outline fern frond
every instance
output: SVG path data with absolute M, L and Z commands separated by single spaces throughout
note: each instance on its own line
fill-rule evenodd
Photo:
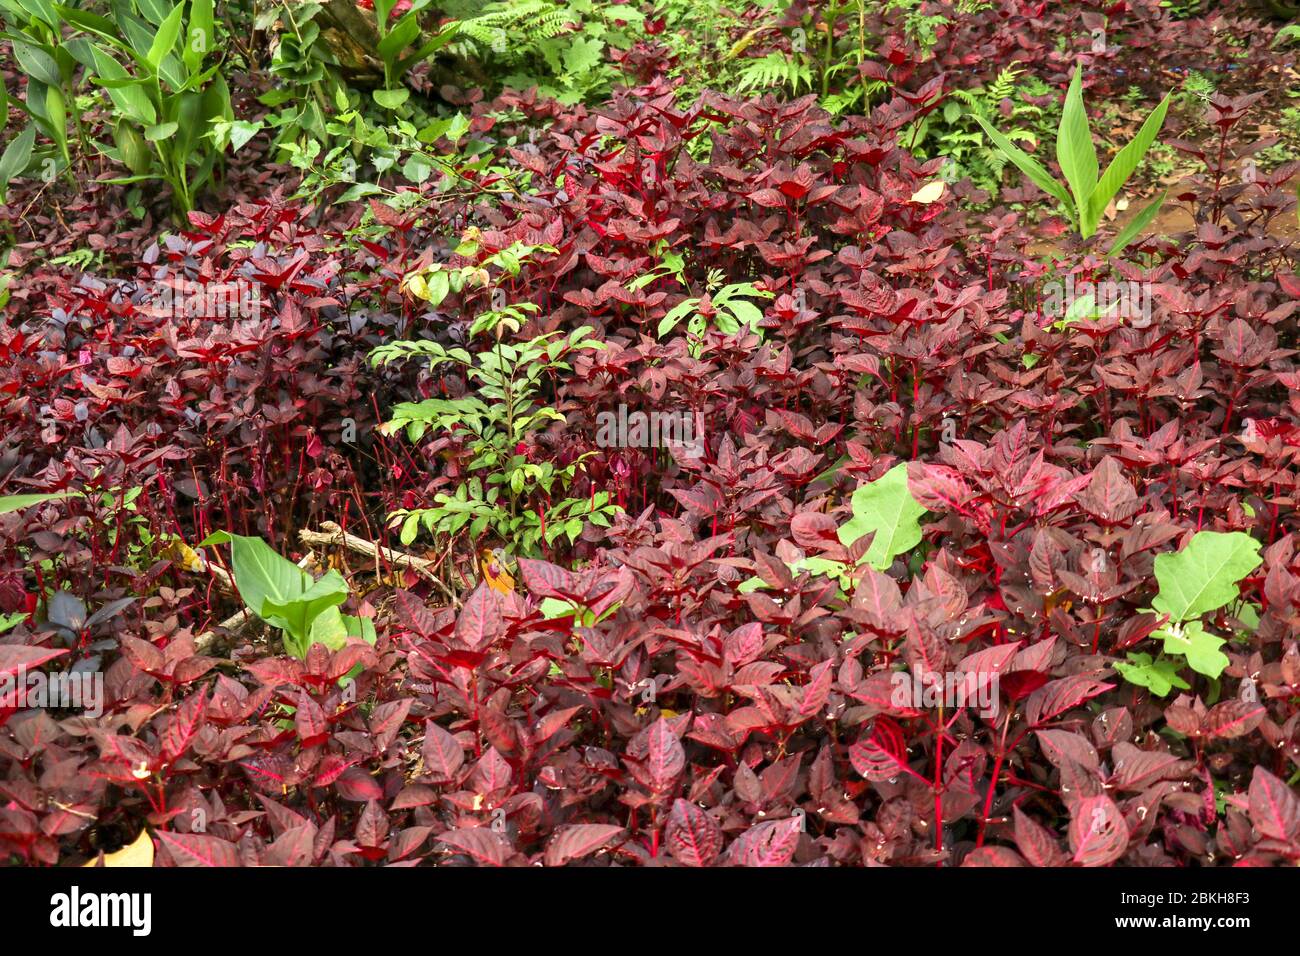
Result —
M 738 92 L 776 87 L 787 88 L 796 95 L 802 87 L 812 89 L 812 79 L 810 71 L 806 64 L 788 57 L 781 52 L 773 51 L 763 57 L 749 60 L 740 68 L 736 88 Z

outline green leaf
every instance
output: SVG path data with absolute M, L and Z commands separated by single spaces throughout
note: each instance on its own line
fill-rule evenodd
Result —
M 688 298 L 677 305 L 666 314 L 660 321 L 657 331 L 657 337 L 661 338 L 670 331 L 687 315 L 692 313 L 701 301 L 697 298 Z
M 1163 648 L 1166 654 L 1185 656 L 1193 670 L 1214 679 L 1218 678 L 1229 664 L 1229 658 L 1218 649 L 1227 641 L 1205 630 L 1200 621 L 1188 621 L 1157 630 L 1152 636 L 1164 639 Z
M 48 85 L 57 87 L 62 84 L 62 76 L 54 59 L 37 46 L 13 36 L 11 43 L 15 57 L 26 76 L 35 78 Z
M 0 195 L 4 195 L 10 182 L 25 171 L 31 159 L 35 140 L 35 127 L 29 123 L 6 147 L 0 158 Z
M 1128 663 L 1122 662 L 1115 663 L 1114 667 L 1128 682 L 1147 688 L 1154 694 L 1161 697 L 1166 696 L 1174 686 L 1184 690 L 1190 689 L 1190 685 L 1178 675 L 1176 662 L 1165 658 L 1154 660 L 1148 654 L 1129 652 Z
M 232 548 L 232 569 L 236 586 L 249 609 L 264 619 L 263 609 L 268 602 L 281 606 L 301 598 L 310 586 L 310 577 L 294 563 L 279 554 L 260 538 L 226 534 Z
M 396 109 L 406 102 L 410 95 L 410 91 L 404 87 L 390 90 L 376 89 L 372 94 L 375 102 L 386 109 L 392 110 Z
M 1082 95 L 1081 68 L 1077 66 L 1066 96 L 1057 139 L 1056 150 L 1058 162 L 1074 197 L 1076 209 L 1083 209 L 1097 182 L 1099 169 L 1097 156 L 1090 131 Z
M 184 3 L 177 3 L 157 30 L 145 58 L 150 66 L 157 71 L 164 58 L 173 50 L 180 33 L 184 11 Z
M 269 598 L 264 601 L 259 615 L 262 619 L 300 639 L 311 635 L 315 641 L 315 621 L 332 608 L 337 614 L 337 606 L 343 603 L 348 595 L 348 586 L 339 571 L 331 569 L 324 577 L 311 583 L 309 587 L 297 597 L 289 601 L 281 602 Z M 309 581 L 309 576 L 293 565 Z
M 62 19 L 76 28 L 96 35 L 122 49 L 127 49 L 119 31 L 113 21 L 105 17 L 83 10 L 63 5 L 55 5 L 55 8 Z
M 565 72 L 573 76 L 577 76 L 587 72 L 602 63 L 604 45 L 602 41 L 579 36 L 572 41 L 562 55 Z
M 96 45 L 91 50 L 96 65 L 95 70 L 97 78 L 104 81 L 126 81 L 121 85 L 106 86 L 110 98 L 118 111 L 141 126 L 146 127 L 155 125 L 157 118 L 155 107 L 143 89 L 144 81 L 132 77 L 113 57 Z
M 190 15 L 183 46 L 182 57 L 188 73 L 192 75 L 198 72 L 206 54 L 214 50 L 216 40 L 213 0 L 192 0 Z
M 1079 224 L 1082 237 L 1087 238 L 1093 234 L 1107 206 L 1131 175 L 1157 136 L 1163 124 L 1173 93 L 1167 95 L 1149 116 L 1132 141 L 1119 151 L 1102 176 L 1088 199 L 1086 207 L 1081 210 Z
M 0 514 L 4 514 L 22 510 L 37 504 L 72 496 L 81 497 L 81 492 L 68 490 L 60 492 L 10 495 L 0 496 Z
M 1168 190 L 1164 190 L 1154 201 L 1149 204 L 1118 233 L 1106 255 L 1107 258 L 1117 255 L 1121 251 L 1137 237 L 1140 233 L 1154 218 L 1163 204 Z
M 1168 615 L 1172 623 L 1193 620 L 1234 600 L 1239 594 L 1238 583 L 1261 563 L 1259 542 L 1243 532 L 1224 533 L 1204 531 L 1195 534 L 1187 546 L 1180 552 L 1159 554 L 1154 560 L 1154 571 L 1160 590 L 1153 600 L 1152 607 L 1157 612 Z
M 874 532 L 875 536 L 865 556 L 870 565 L 880 571 L 886 570 L 897 556 L 910 550 L 920 542 L 922 534 L 918 519 L 925 511 L 908 489 L 906 463 L 900 463 L 880 478 L 857 489 L 852 496 L 853 517 L 838 529 L 838 538 L 847 547 L 863 535 Z
M 173 136 L 178 131 L 178 124 L 174 122 L 155 124 L 144 131 L 144 137 L 146 140 L 153 141 L 165 140 Z
M 1027 176 L 1040 188 L 1061 202 L 1070 214 L 1071 218 L 1077 221 L 1078 214 L 1068 192 L 1035 160 L 1016 146 L 1008 139 L 994 128 L 981 116 L 973 114 L 975 119 L 998 148 Z
M 402 51 L 421 34 L 417 17 L 403 17 L 385 37 L 378 44 L 376 50 L 381 60 L 392 65 Z
M 66 131 L 66 103 L 65 98 L 60 88 L 56 86 L 47 86 L 46 91 L 45 103 L 46 111 L 45 115 L 50 127 L 48 131 L 51 137 L 55 142 L 64 158 L 65 162 L 70 164 L 70 159 Z

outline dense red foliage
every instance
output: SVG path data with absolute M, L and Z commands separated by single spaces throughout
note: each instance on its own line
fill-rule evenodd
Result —
M 50 661 L 105 670 L 109 698 L 102 718 L 0 710 L 0 851 L 27 863 L 75 862 L 154 829 L 162 862 L 291 864 L 431 861 L 662 864 L 1212 864 L 1300 859 L 1300 801 L 1284 781 L 1300 769 L 1300 563 L 1293 430 L 1300 425 L 1295 247 L 1274 225 L 1295 215 L 1291 166 L 1240 184 L 1233 164 L 1252 147 L 1251 97 L 1208 104 L 1223 141 L 1184 145 L 1208 167 L 1181 198 L 1196 214 L 1183 233 L 1144 242 L 1114 266 L 1057 238 L 1055 277 L 1141 279 L 1153 293 L 1149 325 L 1120 321 L 1054 332 L 1033 291 L 1050 269 L 1026 249 L 1045 233 L 1005 208 L 967 222 L 949 191 L 935 204 L 911 199 L 937 172 L 897 145 L 898 131 L 942 94 L 942 70 L 1021 59 L 1061 86 L 1074 58 L 1022 13 L 964 25 L 924 65 L 887 54 L 898 95 L 869 115 L 832 122 L 813 99 L 736 101 L 712 95 L 685 112 L 675 106 L 651 45 L 626 57 L 643 82 L 596 112 L 511 95 L 474 107 L 484 135 L 490 109 L 519 111 L 502 163 L 534 173 L 535 193 L 489 203 L 478 189 L 432 190 L 402 215 L 378 204 L 308 210 L 273 196 L 193 219 L 185 235 L 109 251 L 116 278 L 96 279 L 42 266 L 22 276 L 0 331 L 0 461 L 8 492 L 71 487 L 108 492 L 1 516 L 0 611 L 27 611 L 64 586 L 85 604 L 71 628 L 33 615 L 0 639 L 0 671 Z M 413 578 L 368 595 L 380 640 L 296 661 L 245 646 L 229 659 L 196 655 L 192 638 L 238 607 L 167 559 L 141 572 L 123 553 L 134 535 L 182 531 L 191 542 L 218 527 L 260 536 L 296 555 L 295 530 L 332 519 L 377 540 L 388 509 L 417 506 L 449 481 L 444 456 L 373 435 L 391 403 L 463 385 L 426 371 L 370 369 L 366 351 L 397 336 L 459 342 L 488 292 L 468 289 L 429 312 L 400 292 L 401 277 L 428 260 L 453 261 L 457 236 L 474 228 L 482 258 L 517 241 L 552 245 L 507 284 L 513 301 L 540 305 L 534 332 L 591 324 L 607 348 L 586 354 L 550 398 L 566 416 L 530 453 L 563 461 L 594 450 L 576 494 L 608 489 L 627 510 L 609 531 L 592 527 L 575 549 L 521 562 L 518 590 L 505 596 L 480 584 L 457 611 Z M 1152 559 L 1201 529 L 1246 531 L 1266 544 L 1264 563 L 1244 586 L 1261 611 L 1254 633 L 1229 644 L 1226 676 L 1164 701 L 1119 679 L 1110 665 L 1154 630 Z M 849 601 L 825 579 L 787 570 L 797 556 L 839 557 L 851 491 L 902 461 L 927 515 L 916 561 L 867 573 Z M 655 332 L 660 318 L 717 270 L 770 291 L 762 337 L 713 333 L 702 358 Z M 970 667 L 977 654 L 1003 676 L 996 714 L 908 709 L 891 702 L 888 673 L 899 660 L 941 673 Z M 707 444 L 701 459 L 595 446 L 595 413 L 619 405 L 698 411 Z M 265 307 L 256 319 L 177 318 L 156 306 L 163 285 L 179 281 L 256 283 Z M 542 618 L 537 603 L 553 595 L 611 614 L 589 628 Z M 691 251 L 686 276 L 627 290 L 667 248 Z M 1141 4 L 1125 58 L 1176 28 Z M 1244 679 L 1260 686 L 1258 704 L 1237 699 Z M 1102 841 L 1086 828 L 1099 814 L 1113 822 Z M 757 574 L 769 589 L 742 594 L 740 582 Z M 337 681 L 361 664 L 353 694 Z

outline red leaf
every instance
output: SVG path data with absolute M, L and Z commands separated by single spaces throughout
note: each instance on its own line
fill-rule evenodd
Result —
M 1032 726 L 1036 726 L 1112 688 L 1112 684 L 1080 676 L 1072 676 L 1049 682 L 1033 694 L 1027 702 L 1025 710 L 1027 721 Z
M 749 663 L 756 658 L 763 648 L 764 638 L 761 622 L 755 621 L 738 627 L 727 636 L 724 643 L 724 660 L 736 667 Z
M 357 822 L 355 832 L 357 843 L 363 847 L 382 847 L 385 843 L 389 828 L 389 823 L 387 815 L 376 801 L 371 801 L 366 806 Z
M 437 842 L 446 844 L 469 856 L 477 863 L 495 866 L 503 865 L 512 852 L 512 848 L 503 835 L 485 827 L 475 827 L 455 830 L 441 835 L 437 838 Z
M 240 865 L 235 844 L 210 835 L 179 833 L 162 830 L 158 830 L 156 835 L 178 867 L 232 867 Z
M 466 601 L 457 620 L 455 628 L 455 639 L 469 649 L 482 649 L 502 633 L 503 624 L 498 594 L 482 581 Z
M 798 846 L 800 824 L 797 818 L 764 822 L 752 827 L 734 841 L 728 851 L 731 862 L 739 866 L 782 867 L 789 865 Z
M 813 715 L 822 709 L 826 705 L 830 692 L 834 675 L 833 670 L 835 663 L 834 659 L 827 659 L 810 670 L 808 683 L 805 687 L 799 706 L 799 714 L 805 717 Z
M 680 741 L 668 721 L 661 717 L 649 730 L 647 737 L 648 752 L 646 766 L 653 788 L 659 792 L 666 792 L 671 788 L 685 767 L 685 753 Z
M 404 627 L 423 638 L 428 638 L 438 630 L 437 623 L 433 614 L 419 597 L 406 590 L 399 590 L 394 593 L 393 609 L 398 622 Z
M 986 846 L 971 851 L 962 862 L 961 867 L 991 867 L 995 868 L 1016 867 L 1024 867 L 1026 862 L 1019 854 L 1007 847 L 993 846 Z
M 505 789 L 510 783 L 512 772 L 508 763 L 495 747 L 491 747 L 476 763 L 465 785 L 479 794 L 486 796 Z
M 1013 808 L 1015 834 L 1015 841 L 1021 853 L 1033 867 L 1053 867 L 1065 865 L 1069 860 L 1055 838 L 1048 830 L 1036 823 L 1017 806 Z
M 908 765 L 904 736 L 894 721 L 879 716 L 875 721 L 870 735 L 861 739 L 850 748 L 849 755 L 852 766 L 863 777 L 874 782 L 889 781 L 902 775 L 914 773 Z
M 21 645 L 0 645 L 0 677 L 35 668 L 57 657 L 69 653 L 69 649 L 51 649 Z
M 369 801 L 382 799 L 383 791 L 378 782 L 358 767 L 352 767 L 339 776 L 334 787 L 343 798 L 351 801 L 364 803 Z
M 1100 763 L 1098 753 L 1090 742 L 1082 734 L 1056 729 L 1035 731 L 1044 754 L 1055 766 L 1060 767 L 1062 757 L 1068 758 L 1092 771 L 1097 771 Z
M 715 861 L 721 850 L 723 839 L 721 829 L 709 813 L 690 801 L 677 799 L 674 803 L 665 832 L 665 838 L 670 852 L 677 861 L 691 867 L 708 867 Z
M 1118 860 L 1127 848 L 1129 837 L 1127 825 L 1119 808 L 1110 798 L 1103 794 L 1079 799 L 1073 807 L 1071 824 L 1069 830 L 1069 840 L 1074 862 L 1086 867 L 1105 866 Z
M 555 834 L 548 843 L 545 853 L 544 862 L 545 866 L 561 866 L 572 860 L 584 857 L 598 850 L 618 835 L 625 832 L 623 827 L 611 825 L 581 824 L 565 827 Z
M 448 783 L 453 781 L 464 760 L 464 750 L 454 736 L 432 721 L 428 721 L 425 726 L 425 735 L 421 751 L 426 773 L 431 774 L 437 783 Z
M 1220 703 L 1210 709 L 1203 720 L 1202 729 L 1205 734 L 1213 737 L 1232 738 L 1244 736 L 1259 727 L 1267 713 L 1263 703 L 1232 699 Z
M 328 723 L 325 713 L 319 705 L 305 694 L 300 693 L 295 712 L 295 729 L 303 747 L 312 747 L 328 738 Z
M 161 736 L 161 743 L 164 761 L 170 763 L 179 758 L 187 749 L 197 730 L 207 703 L 207 687 L 187 697 L 174 714 L 167 720 Z
M 1300 828 L 1300 801 L 1293 790 L 1269 771 L 1258 765 L 1254 768 L 1251 784 L 1248 791 L 1250 820 L 1261 835 L 1267 838 L 1287 842 L 1294 840 Z

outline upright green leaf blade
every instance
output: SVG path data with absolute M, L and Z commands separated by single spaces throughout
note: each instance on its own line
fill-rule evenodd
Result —
M 1238 582 L 1261 563 L 1259 542 L 1243 532 L 1224 533 L 1204 531 L 1196 533 L 1183 551 L 1158 555 L 1154 562 L 1154 571 L 1160 590 L 1152 603 L 1152 608 L 1160 613 L 1169 615 L 1171 623 L 1193 620 L 1234 600 L 1239 594 Z
M 215 28 L 213 4 L 212 0 L 192 0 L 190 14 L 183 45 L 182 56 L 187 71 L 191 76 L 198 73 L 205 55 L 215 49 Z
M 1080 229 L 1085 236 L 1091 235 L 1096 229 L 1106 207 L 1131 175 L 1153 142 L 1161 129 L 1171 101 L 1172 94 L 1168 94 L 1149 116 L 1132 141 L 1119 151 L 1109 165 L 1089 197 L 1085 209 L 1081 210 Z
M 999 132 L 981 116 L 973 114 L 975 119 L 998 148 L 1033 182 L 1040 188 L 1061 202 L 1072 218 L 1077 221 L 1078 214 L 1068 192 L 1050 174 L 1044 167 Z
M 922 536 L 918 518 L 926 512 L 912 495 L 908 487 L 906 463 L 900 463 L 880 478 L 857 489 L 852 496 L 853 517 L 837 531 L 840 542 L 847 546 L 866 534 L 874 532 L 874 537 L 865 557 L 873 568 L 882 571 L 888 568 L 896 556 L 910 550 L 920 542 Z
M 165 57 L 173 50 L 180 33 L 185 8 L 183 3 L 177 3 L 159 27 L 146 55 L 146 59 L 153 69 L 157 70 Z
M 1163 190 L 1156 199 L 1149 204 L 1127 224 L 1118 233 L 1106 255 L 1107 258 L 1115 256 L 1128 246 L 1153 219 L 1161 207 L 1167 195 L 1167 190 Z
M 1083 209 L 1097 182 L 1099 167 L 1096 151 L 1093 143 L 1082 95 L 1082 69 L 1076 67 L 1065 101 L 1056 144 L 1057 159 L 1075 200 L 1076 208 Z

